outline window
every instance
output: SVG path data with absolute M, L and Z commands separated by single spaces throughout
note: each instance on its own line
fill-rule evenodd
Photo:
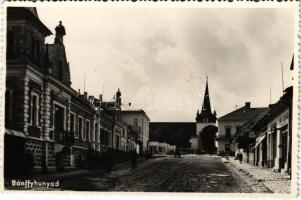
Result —
M 230 137 L 231 135 L 231 127 L 226 127 L 225 132 L 226 130 L 226 137 Z
M 122 129 L 122 137 L 125 137 L 125 129 Z
M 65 129 L 65 108 L 56 104 L 55 103 L 54 119 L 54 129 L 60 131 L 66 130 Z
M 63 81 L 63 71 L 64 73 L 63 67 L 63 63 L 60 59 L 60 61 L 58 61 L 58 79 L 61 81 Z
M 138 127 L 138 120 L 139 119 L 135 118 L 133 120 L 133 125 L 134 127 Z
M 31 46 L 31 55 L 32 59 L 35 59 L 36 53 L 36 45 L 34 37 L 32 37 Z
M 12 111 L 12 90 L 6 90 L 5 97 L 5 125 L 9 125 L 11 123 Z
M 90 138 L 90 121 L 87 120 L 86 123 L 86 128 L 85 126 L 86 130 L 85 128 L 86 131 L 84 135 L 83 140 L 86 140 L 86 137 L 88 137 L 88 141 L 91 141 L 92 138 Z
M 31 118 L 31 125 L 36 126 L 40 125 L 39 124 L 39 96 L 37 94 L 33 93 L 31 95 L 31 112 L 30 110 Z
M 8 31 L 7 34 L 7 50 L 6 54 L 7 58 L 13 58 L 13 57 L 15 53 L 15 39 L 14 32 L 12 31 Z
M 36 60 L 39 61 L 40 57 L 40 46 L 39 41 L 36 40 Z
M 82 139 L 83 137 L 83 119 L 84 118 L 80 117 L 78 119 L 78 131 L 76 136 L 78 136 L 76 137 Z
M 75 114 L 74 113 L 70 113 L 70 132 L 73 133 L 75 132 Z
M 119 150 L 120 148 L 120 139 L 119 135 L 116 135 L 116 149 Z
M 98 123 L 95 123 L 94 134 L 95 135 L 91 134 L 92 141 L 91 139 L 91 141 L 95 142 L 99 142 L 96 140 L 98 140 L 97 138 L 98 132 Z

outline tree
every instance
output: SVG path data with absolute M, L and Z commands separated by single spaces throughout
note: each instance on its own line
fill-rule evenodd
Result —
M 216 134 L 218 130 L 219 129 L 215 126 L 209 125 L 204 128 L 200 134 L 200 141 L 202 150 L 206 153 L 207 153 L 211 154 L 216 152 L 215 141 Z

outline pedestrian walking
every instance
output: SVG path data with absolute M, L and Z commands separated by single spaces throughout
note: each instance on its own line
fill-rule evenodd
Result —
M 238 152 L 238 157 L 240 164 L 242 164 L 243 156 L 241 152 L 239 154 Z
M 137 156 L 138 156 L 135 150 L 131 150 L 130 152 L 129 150 L 129 156 L 131 163 L 131 169 L 133 169 L 137 168 Z

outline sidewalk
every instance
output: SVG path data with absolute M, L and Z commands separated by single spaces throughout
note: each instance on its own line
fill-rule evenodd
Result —
M 290 190 L 291 180 L 289 179 L 289 175 L 285 175 L 280 173 L 274 172 L 272 170 L 258 167 L 259 166 L 254 166 L 250 164 L 244 162 L 243 161 L 241 165 L 238 160 L 234 160 L 234 158 L 233 157 L 229 157 L 228 161 L 235 167 L 240 171 L 244 172 L 250 177 L 254 178 L 259 182 L 263 183 L 271 192 L 276 193 L 290 193 Z
M 32 179 L 40 180 L 45 181 L 55 181 L 59 179 L 71 179 L 77 177 L 95 174 L 108 173 L 103 169 L 77 169 L 73 170 L 64 172 L 52 172 L 45 174 L 37 174 L 33 175 Z M 113 165 L 112 171 L 115 171 L 121 169 L 129 169 L 130 167 L 130 162 L 128 161 L 126 162 L 124 162 L 116 164 Z M 145 161 L 145 160 L 140 158 L 139 160 L 138 158 L 138 163 L 146 162 Z

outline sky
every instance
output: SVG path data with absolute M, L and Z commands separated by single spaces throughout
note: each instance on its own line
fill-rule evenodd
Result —
M 119 87 L 122 94 L 123 109 L 144 109 L 153 122 L 194 122 L 197 109 L 201 109 L 207 76 L 212 110 L 216 110 L 218 118 L 232 111 L 237 107 L 244 106 L 245 102 L 251 102 L 251 107 L 266 107 L 270 102 L 270 89 L 271 91 L 271 102 L 275 103 L 280 97 L 282 93 L 281 70 L 281 61 L 284 65 L 284 87 L 292 86 L 292 73 L 289 68 L 294 50 L 294 10 L 287 8 L 162 8 L 88 8 L 72 7 L 68 8 L 42 7 L 36 9 L 42 22 L 55 34 L 54 29 L 61 20 L 66 30 L 64 41 L 67 57 L 70 64 L 72 87 L 84 91 L 84 74 L 86 74 L 86 90 L 88 94 L 97 96 L 102 93 L 106 101 L 112 100 L 114 95 Z M 54 34 L 46 39 L 49 44 L 54 42 Z

